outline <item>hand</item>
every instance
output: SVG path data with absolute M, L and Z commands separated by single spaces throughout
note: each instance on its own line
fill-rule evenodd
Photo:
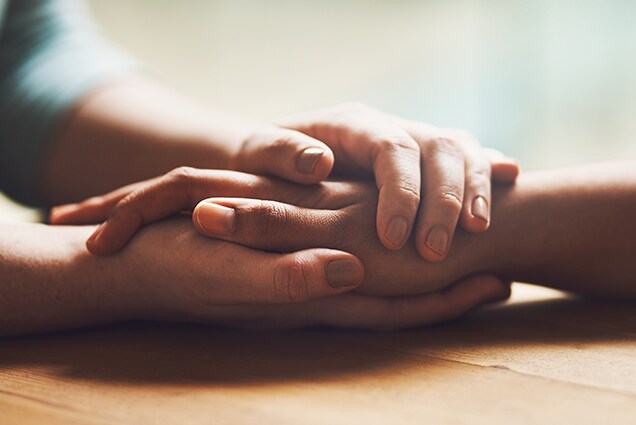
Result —
M 318 112 L 306 114 L 280 122 L 282 127 L 271 127 L 255 133 L 246 139 L 233 161 L 233 168 L 260 174 L 270 174 L 303 184 L 316 183 L 326 178 L 334 166 L 335 152 L 335 174 L 349 176 L 374 171 L 380 194 L 375 225 L 382 245 L 394 250 L 402 247 L 408 238 L 417 214 L 416 247 L 422 256 L 430 260 L 440 260 L 446 257 L 459 219 L 466 230 L 476 232 L 487 230 L 490 220 L 490 179 L 511 182 L 518 173 L 518 164 L 495 151 L 481 149 L 471 135 L 457 130 L 439 129 L 425 124 L 398 119 L 359 105 L 346 105 Z M 174 199 L 174 188 L 181 189 L 186 181 L 196 183 L 184 167 L 169 173 L 166 178 L 133 185 L 83 203 L 54 209 L 50 222 L 57 224 L 84 222 L 85 215 L 102 220 L 111 214 L 122 216 L 117 210 L 150 210 L 157 204 L 139 194 L 149 191 L 162 198 L 161 217 L 156 214 L 151 221 L 173 214 L 185 207 L 182 199 Z M 134 233 L 121 231 L 116 244 L 108 244 L 110 236 L 97 241 L 93 238 L 87 247 L 95 254 L 111 253 L 121 248 Z M 139 217 L 130 215 L 130 224 L 117 228 L 136 229 L 140 226 Z M 162 190 L 168 191 L 167 195 L 157 195 Z M 216 185 L 208 195 L 215 195 Z M 420 208 L 420 191 L 424 200 Z M 240 192 L 227 196 L 244 196 Z M 104 212 L 104 206 L 114 210 Z M 102 212 L 99 216 L 94 213 L 98 209 Z
M 76 225 L 101 223 L 86 242 L 88 250 L 96 254 L 111 254 L 121 249 L 141 226 L 175 214 L 182 210 L 191 211 L 202 200 L 210 196 L 237 196 L 268 199 L 291 199 L 299 193 L 299 187 L 267 178 L 237 172 L 221 170 L 200 170 L 188 167 L 180 167 L 160 177 L 126 186 L 102 196 L 90 198 L 78 204 L 71 204 L 52 208 L 50 219 L 51 224 L 72 224 Z
M 279 127 L 256 133 L 245 141 L 235 161 L 234 168 L 240 171 L 277 176 L 297 183 L 315 183 L 324 179 L 333 168 L 336 176 L 373 174 L 380 194 L 375 225 L 379 239 L 386 248 L 397 250 L 404 245 L 416 223 L 416 247 L 423 258 L 433 261 L 443 260 L 449 251 L 457 223 L 470 232 L 483 232 L 490 224 L 491 181 L 513 182 L 519 172 L 517 163 L 496 151 L 482 149 L 474 138 L 464 131 L 438 128 L 422 123 L 400 119 L 359 104 L 346 104 L 320 111 L 302 114 L 278 122 Z
M 374 214 L 377 203 L 377 190 L 371 185 L 359 182 L 326 182 L 319 185 L 303 186 L 269 178 L 228 171 L 181 168 L 168 175 L 143 184 L 141 189 L 133 192 L 133 196 L 115 192 L 70 208 L 54 217 L 56 222 L 81 224 L 99 221 L 113 210 L 111 217 L 98 228 L 86 243 L 93 252 L 98 247 L 120 247 L 144 224 L 172 214 L 174 210 L 195 210 L 192 221 L 205 234 L 261 249 L 286 252 L 309 248 L 332 248 L 355 254 L 365 265 L 366 276 L 360 291 L 381 295 L 421 294 L 438 290 L 479 270 L 479 251 L 452 255 L 443 263 L 423 263 L 410 243 L 397 252 L 384 249 L 373 232 Z M 261 197 L 274 201 L 258 201 L 251 199 L 221 198 L 226 196 Z M 200 203 L 206 193 L 220 198 Z M 127 196 L 125 202 L 120 201 L 121 196 Z
M 422 262 L 412 244 L 408 244 L 398 251 L 385 250 L 373 232 L 374 213 L 377 202 L 377 191 L 372 185 L 360 182 L 330 182 L 312 187 L 305 187 L 282 182 L 278 183 L 278 192 L 268 200 L 260 200 L 240 198 L 211 198 L 203 201 L 196 206 L 192 215 L 195 226 L 205 235 L 255 248 L 279 252 L 287 252 L 305 248 L 320 247 L 343 250 L 358 256 L 365 266 L 365 279 L 357 291 L 374 295 L 390 296 L 427 293 L 440 290 L 450 284 L 480 271 L 488 259 L 483 257 L 483 251 L 465 249 L 467 238 L 462 237 L 463 245 L 458 246 L 443 263 Z
M 363 266 L 356 257 L 342 251 L 327 249 L 310 249 L 282 254 L 263 252 L 235 244 L 213 240 L 200 236 L 186 219 L 174 219 L 159 223 L 141 232 L 139 237 L 118 254 L 130 285 L 140 289 L 142 303 L 153 304 L 150 300 L 154 298 L 165 305 L 161 309 L 171 307 L 185 311 L 194 302 L 207 306 L 245 304 L 274 304 L 297 303 L 321 297 L 340 294 L 352 290 L 362 282 L 364 274 Z
M 367 329 L 393 329 L 428 325 L 458 317 L 484 303 L 502 300 L 509 296 L 509 286 L 492 277 L 476 276 L 451 286 L 438 293 L 423 296 L 386 298 L 350 293 L 306 301 L 312 295 L 319 295 L 326 286 L 323 269 L 317 266 L 315 259 L 323 265 L 332 257 L 357 261 L 335 251 L 320 249 L 310 250 L 294 254 L 278 254 L 258 252 L 232 243 L 210 239 L 198 234 L 188 220 L 176 218 L 161 222 L 146 228 L 119 254 L 129 280 L 127 287 L 135 287 L 138 311 L 142 311 L 141 318 L 166 321 L 195 321 L 237 327 L 263 329 L 283 329 L 319 325 Z M 324 292 L 338 293 L 351 288 L 343 288 Z M 298 266 L 297 274 L 286 266 Z M 283 303 L 276 305 L 264 305 L 263 302 Z M 295 275 L 306 279 L 286 279 Z M 117 258 L 112 256 L 105 259 L 112 261 Z

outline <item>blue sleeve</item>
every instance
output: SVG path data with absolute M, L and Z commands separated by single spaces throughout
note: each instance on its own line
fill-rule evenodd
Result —
M 80 0 L 19 0 L 9 2 L 0 34 L 0 189 L 20 202 L 36 205 L 41 201 L 38 188 L 42 163 L 48 148 L 62 121 L 73 107 L 90 91 L 102 84 L 139 70 L 139 65 L 102 37 L 91 19 L 86 5 Z

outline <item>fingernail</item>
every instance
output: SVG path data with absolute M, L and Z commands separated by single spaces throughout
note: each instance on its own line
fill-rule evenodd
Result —
M 360 271 L 357 265 L 354 261 L 345 259 L 331 261 L 326 267 L 326 274 L 330 286 L 334 288 L 339 288 L 343 287 L 354 286 L 358 284 L 360 279 Z
M 402 245 L 407 236 L 408 228 L 408 223 L 405 217 L 400 216 L 396 216 L 391 219 L 385 233 L 386 238 L 390 240 L 393 244 L 398 245 Z
M 199 226 L 207 233 L 213 235 L 224 235 L 233 233 L 235 224 L 235 210 L 215 203 L 205 202 L 199 205 L 196 210 L 196 219 Z
M 106 222 L 103 222 L 96 228 L 91 236 L 87 239 L 86 244 L 87 246 L 91 246 L 95 244 L 103 232 Z
M 446 254 L 449 237 L 447 230 L 442 226 L 434 226 L 429 232 L 426 239 L 426 244 L 428 247 L 439 255 L 443 255 Z
M 313 174 L 314 171 L 321 157 L 325 151 L 319 148 L 311 147 L 302 151 L 298 156 L 296 160 L 296 166 L 299 171 L 304 174 Z
M 488 211 L 488 206 L 484 197 L 479 196 L 474 199 L 471 212 L 474 217 L 484 220 L 486 223 L 489 221 L 488 216 L 489 216 Z

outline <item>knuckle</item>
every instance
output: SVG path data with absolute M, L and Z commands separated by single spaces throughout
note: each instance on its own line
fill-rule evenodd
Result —
M 444 208 L 451 213 L 455 214 L 459 214 L 462 208 L 463 203 L 462 198 L 455 190 L 451 189 L 446 189 L 448 190 L 443 190 L 439 198 L 439 204 Z
M 378 141 L 376 147 L 377 152 L 384 152 L 392 154 L 407 154 L 412 155 L 414 154 L 419 155 L 420 151 L 418 145 L 410 136 L 398 134 L 396 135 L 377 135 L 376 138 Z
M 455 157 L 463 157 L 463 152 L 454 139 L 447 137 L 435 137 L 429 144 L 429 148 L 433 153 Z
M 97 195 L 99 196 L 94 196 L 88 199 L 87 199 L 79 204 L 85 207 L 96 208 L 101 206 L 107 203 L 107 199 L 106 197 L 102 195 Z
M 397 182 L 396 189 L 400 194 L 403 199 L 400 203 L 403 204 L 407 203 L 411 206 L 415 206 L 419 205 L 420 201 L 420 189 L 417 183 L 406 180 L 401 179 Z
M 477 167 L 469 170 L 468 173 L 469 176 L 479 178 L 489 178 L 490 174 L 488 168 L 484 167 Z
M 282 262 L 276 269 L 274 283 L 274 290 L 276 299 L 282 302 L 295 303 L 306 302 L 309 298 L 309 287 L 304 270 L 306 266 L 305 262 L 301 256 L 294 256 Z
M 469 184 L 473 187 L 490 186 L 490 178 L 491 180 L 490 172 L 486 169 L 482 168 L 473 169 L 468 171 L 466 176 L 466 180 L 468 184 Z
M 278 233 L 282 233 L 285 229 L 285 225 L 287 216 L 287 212 L 284 207 L 277 203 L 268 201 L 261 201 L 255 206 L 251 208 L 250 215 L 251 216 L 255 234 L 264 237 Z
M 192 167 L 186 166 L 181 166 L 170 171 L 166 176 L 167 181 L 173 184 L 180 186 L 189 185 L 194 178 L 196 173 L 196 169 Z
M 270 135 L 271 138 L 264 144 L 262 148 L 265 153 L 272 156 L 279 156 L 287 151 L 294 146 L 294 139 L 291 132 L 285 131 L 278 131 Z
M 137 203 L 137 199 L 133 193 L 118 202 L 113 209 L 111 213 L 110 217 L 116 216 L 125 218 L 127 220 L 140 223 L 143 222 L 142 215 L 138 207 Z

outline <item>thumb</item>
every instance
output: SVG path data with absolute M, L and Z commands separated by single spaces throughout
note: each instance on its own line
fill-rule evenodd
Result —
M 335 296 L 353 290 L 363 283 L 364 277 L 364 267 L 361 261 L 355 256 L 346 252 L 332 249 L 315 248 L 280 254 L 255 250 L 233 244 L 227 244 L 215 259 L 216 263 L 228 265 L 216 269 L 217 276 L 223 284 L 216 288 L 210 295 L 216 304 L 283 304 L 300 303 L 319 298 Z M 236 267 L 236 264 L 250 265 L 243 267 Z
M 275 127 L 271 127 L 253 134 L 244 143 L 236 157 L 234 165 L 237 171 L 241 171 L 256 174 L 276 176 L 296 183 L 307 184 L 317 183 L 327 178 L 334 165 L 334 155 L 330 148 L 320 141 L 297 131 Z

